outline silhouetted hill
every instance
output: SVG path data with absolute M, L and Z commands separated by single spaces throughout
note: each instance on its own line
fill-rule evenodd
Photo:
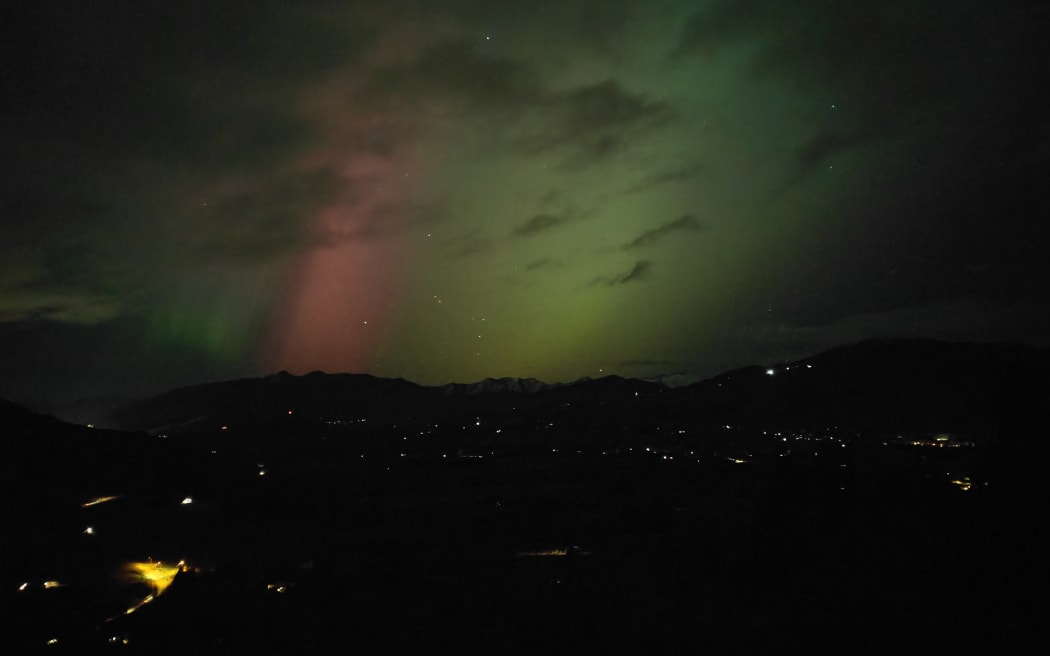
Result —
M 315 372 L 301 376 L 282 372 L 262 378 L 235 380 L 180 388 L 159 396 L 122 405 L 99 423 L 127 430 L 163 429 L 209 422 L 227 424 L 254 422 L 297 411 L 322 416 L 367 413 L 373 416 L 387 416 L 434 396 L 434 391 L 401 379 L 384 379 L 362 374 L 327 374 Z
M 98 418 L 106 416 L 117 408 L 134 401 L 133 397 L 119 396 L 97 396 L 64 403 L 37 402 L 27 401 L 23 404 L 35 411 L 44 414 L 52 416 L 62 421 L 74 424 L 82 424 L 97 423 Z
M 45 427 L 57 422 L 51 418 L 39 414 L 4 398 L 0 397 L 0 422 L 4 427 L 4 432 L 8 439 L 14 436 L 35 432 L 41 430 Z
M 0 400 L 0 425 L 3 429 L 0 444 L 3 456 L 0 460 L 0 497 L 20 507 L 27 499 L 39 504 L 41 499 L 81 500 L 86 495 L 110 493 L 114 490 L 154 489 L 178 470 L 185 470 L 199 459 L 189 444 L 168 442 L 145 434 L 98 429 L 64 423 L 52 417 L 42 415 L 10 402 Z
M 371 420 L 391 420 L 406 416 L 445 418 L 507 412 L 524 415 L 576 404 L 604 405 L 606 399 L 663 389 L 659 384 L 613 376 L 554 385 L 531 379 L 508 378 L 488 379 L 471 384 L 450 384 L 438 387 L 425 387 L 400 379 L 386 379 L 360 374 L 328 374 L 317 372 L 301 376 L 281 372 L 264 378 L 245 379 L 180 388 L 156 397 L 123 404 L 95 423 L 125 430 L 142 430 L 184 432 L 203 425 L 256 424 L 279 416 L 298 413 L 316 418 L 344 419 L 350 417 L 367 417 Z
M 833 349 L 798 361 L 743 368 L 667 393 L 665 411 L 676 418 L 705 418 L 709 423 L 760 428 L 792 428 L 816 430 L 834 426 L 848 430 L 893 432 L 898 431 L 963 432 L 979 438 L 996 436 L 1016 421 L 1047 411 L 1048 387 L 1044 373 L 1050 365 L 1050 351 L 1020 345 L 951 343 L 929 340 L 876 339 Z

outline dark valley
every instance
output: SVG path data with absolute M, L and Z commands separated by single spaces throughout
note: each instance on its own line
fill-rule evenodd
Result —
M 14 653 L 333 653 L 344 648 L 391 654 L 415 650 L 510 654 L 632 652 L 796 653 L 800 651 L 950 653 L 991 639 L 1006 647 L 1033 640 L 1044 612 L 1046 530 L 1037 499 L 1046 474 L 1050 352 L 1030 347 L 875 339 L 795 361 L 741 369 L 683 388 L 614 376 L 555 386 L 521 378 L 434 387 L 362 375 L 286 374 L 182 388 L 151 399 L 123 402 L 75 426 L 6 402 L 0 407 L 5 455 L 0 466 L 5 532 L 0 578 L 5 650 Z

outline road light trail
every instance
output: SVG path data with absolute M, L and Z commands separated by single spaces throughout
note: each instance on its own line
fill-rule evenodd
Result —
M 81 506 L 85 508 L 97 505 L 118 499 L 120 498 L 120 495 L 115 495 L 113 496 L 106 496 L 96 497 L 88 501 L 81 504 Z

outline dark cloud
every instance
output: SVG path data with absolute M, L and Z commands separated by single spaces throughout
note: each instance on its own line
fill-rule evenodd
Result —
M 111 298 L 79 290 L 72 290 L 64 292 L 52 292 L 16 291 L 0 289 L 0 324 L 22 321 L 33 321 L 42 320 L 87 325 L 99 323 L 111 319 L 120 313 L 122 308 L 119 302 Z
M 561 153 L 574 165 L 584 165 L 603 158 L 625 147 L 628 138 L 639 130 L 660 126 L 672 118 L 671 106 L 626 89 L 614 78 L 557 92 L 545 87 L 530 66 L 509 57 L 490 53 L 472 41 L 450 40 L 426 48 L 413 60 L 376 71 L 367 88 L 368 101 L 386 109 L 420 111 L 438 117 L 477 118 L 496 122 L 491 125 L 497 139 L 505 141 L 521 154 Z
M 318 132 L 298 107 L 306 88 L 352 58 L 368 39 L 354 21 L 338 20 L 323 3 L 305 2 L 291 8 L 275 2 L 189 2 L 176 6 L 162 2 L 70 4 L 44 1 L 5 14 L 3 49 L 5 88 L 19 100 L 0 106 L 0 137 L 7 163 L 0 179 L 0 229 L 4 234 L 0 259 L 13 252 L 28 253 L 42 273 L 31 284 L 0 281 L 8 319 L 12 309 L 60 321 L 81 321 L 108 316 L 159 277 L 209 261 L 228 259 L 259 262 L 303 247 L 302 219 L 326 198 L 332 187 L 325 174 L 293 170 L 288 164 L 316 143 Z
M 419 231 L 429 229 L 436 225 L 445 224 L 455 220 L 459 215 L 442 202 L 423 205 L 406 202 L 387 201 L 366 206 L 355 204 L 352 198 L 342 200 L 347 214 L 352 214 L 352 220 L 346 221 L 339 225 L 326 224 L 314 228 L 309 239 L 310 245 L 331 246 L 347 242 L 362 242 L 385 239 L 410 231 Z
M 1036 3 L 962 3 L 945 0 L 917 4 L 904 0 L 870 3 L 858 3 L 824 0 L 791 5 L 760 0 L 716 0 L 695 13 L 683 28 L 674 56 L 718 57 L 724 46 L 746 42 L 752 51 L 751 70 L 757 77 L 790 80 L 805 90 L 824 89 L 830 104 L 839 103 L 860 125 L 876 125 L 882 133 L 909 124 L 946 122 L 974 129 L 973 120 L 989 120 L 991 108 L 1000 107 L 1002 98 L 1035 96 L 1038 81 L 1046 83 L 1047 71 L 1020 65 L 1048 51 L 1038 25 L 1046 25 L 1047 11 Z
M 897 186 L 896 197 L 912 199 L 946 193 L 1002 175 L 987 163 L 1030 160 L 1045 142 L 1046 124 L 1039 99 L 1050 87 L 1050 68 L 1036 64 L 1050 57 L 1044 26 L 1050 21 L 1050 9 L 1036 2 L 964 3 L 940 0 L 918 4 L 902 0 L 873 3 L 855 3 L 825 0 L 791 5 L 757 0 L 717 0 L 696 12 L 682 29 L 674 58 L 691 57 L 714 63 L 728 47 L 747 46 L 750 73 L 756 83 L 790 84 L 808 97 L 824 99 L 811 109 L 820 131 L 799 145 L 797 168 L 787 186 L 805 178 L 836 154 L 871 146 L 881 149 L 891 144 L 903 155 L 894 164 L 907 180 Z M 907 216 L 905 207 L 885 207 L 883 216 Z
M 547 96 L 537 108 L 536 118 L 516 139 L 516 147 L 523 153 L 531 155 L 568 149 L 568 164 L 576 166 L 591 164 L 623 149 L 636 132 L 661 126 L 673 118 L 673 113 L 669 105 L 626 90 L 615 80 L 609 79 L 600 83 L 586 86 Z
M 888 85 L 893 77 L 908 83 L 936 63 L 931 60 L 930 40 L 948 40 L 945 25 L 969 11 L 952 11 L 950 2 L 930 3 L 918 8 L 904 0 L 893 0 L 876 4 L 820 0 L 791 6 L 760 0 L 716 0 L 696 12 L 683 28 L 675 54 L 695 53 L 705 56 L 717 56 L 726 45 L 745 40 L 754 46 L 753 71 L 762 74 L 784 74 L 801 79 L 816 77 L 825 80 L 830 72 L 851 73 L 836 80 L 841 84 Z M 807 70 L 802 64 L 819 67 Z
M 814 129 L 794 140 L 791 168 L 780 172 L 785 185 L 771 194 L 777 202 L 806 182 L 809 192 L 833 188 L 867 170 L 850 183 L 850 204 L 835 210 L 842 227 L 831 241 L 813 244 L 809 254 L 814 265 L 796 268 L 784 261 L 780 275 L 770 277 L 767 297 L 786 300 L 794 316 L 809 318 L 876 312 L 965 298 L 988 298 L 1042 293 L 1044 275 L 1020 275 L 1038 269 L 1029 237 L 1036 234 L 1031 217 L 1045 212 L 1045 197 L 1031 172 L 1045 169 L 1047 122 L 1039 96 L 1050 90 L 1050 42 L 1044 37 L 1050 9 L 1036 2 L 964 3 L 947 1 L 856 3 L 823 0 L 792 5 L 752 0 L 711 2 L 696 12 L 683 28 L 675 57 L 712 66 L 731 50 L 750 52 L 746 71 L 754 85 L 788 85 L 808 100 L 804 110 Z
M 600 83 L 568 91 L 555 99 L 555 104 L 563 114 L 564 128 L 567 132 L 576 134 L 599 133 L 625 129 L 641 124 L 653 125 L 667 120 L 671 114 L 669 106 L 663 103 L 651 100 L 642 94 L 627 92 L 616 80 L 608 79 Z
M 799 150 L 797 156 L 799 175 L 803 176 L 817 168 L 836 155 L 864 145 L 872 140 L 875 135 L 868 130 L 848 132 L 825 130 L 804 144 Z
M 873 125 L 865 127 L 853 127 L 842 129 L 826 128 L 802 143 L 795 151 L 793 166 L 785 169 L 782 184 L 770 191 L 766 201 L 774 201 L 793 190 L 810 176 L 833 167 L 830 163 L 835 157 L 845 155 L 853 151 L 877 144 L 880 136 Z
M 562 268 L 566 265 L 563 261 L 547 257 L 544 257 L 530 262 L 525 267 L 525 272 L 530 272 L 547 269 L 557 269 Z
M 67 155 L 96 157 L 103 152 L 108 161 L 129 157 L 184 161 L 213 170 L 232 161 L 248 168 L 303 137 L 304 124 L 287 105 L 297 90 L 351 55 L 355 40 L 351 24 L 336 30 L 316 22 L 317 14 L 308 4 L 293 12 L 281 11 L 277 3 L 223 2 L 173 6 L 158 2 L 138 3 L 133 7 L 110 2 L 76 5 L 42 2 L 24 10 L 6 33 L 17 36 L 6 44 L 6 81 L 19 99 L 2 110 L 11 133 L 30 140 L 36 148 L 61 148 Z
M 492 250 L 494 246 L 493 240 L 478 232 L 474 232 L 461 238 L 450 244 L 450 255 L 454 258 L 463 258 L 481 254 Z
M 180 257 L 200 261 L 264 261 L 276 255 L 301 248 L 311 242 L 302 229 L 303 218 L 308 216 L 335 194 L 337 182 L 328 171 L 322 171 L 294 176 L 288 174 L 256 182 L 213 199 L 202 201 L 196 210 L 179 216 L 185 223 L 180 229 Z
M 547 208 L 562 202 L 564 196 L 565 194 L 563 189 L 551 189 L 538 198 L 538 204 L 540 207 Z
M 592 286 L 616 286 L 633 282 L 646 280 L 649 277 L 651 269 L 651 262 L 646 260 L 642 260 L 636 262 L 632 268 L 627 272 L 611 276 L 599 276 L 593 279 L 590 284 Z
M 703 169 L 703 165 L 695 164 L 694 165 L 684 166 L 674 170 L 669 170 L 646 176 L 642 178 L 632 186 L 625 189 L 623 193 L 628 194 L 638 193 L 660 185 L 680 182 L 684 182 L 693 178 L 697 173 Z
M 650 245 L 656 241 L 661 239 L 671 233 L 682 231 L 691 231 L 700 230 L 706 226 L 696 219 L 694 215 L 688 214 L 646 231 L 630 242 L 626 243 L 621 246 L 621 250 L 630 250 Z
M 516 237 L 531 237 L 541 232 L 555 228 L 563 224 L 567 221 L 567 217 L 548 214 L 538 214 L 512 229 L 512 235 Z
M 384 68 L 375 72 L 365 95 L 372 102 L 390 108 L 398 108 L 410 103 L 412 108 L 419 109 L 417 103 L 424 103 L 423 110 L 464 114 L 514 110 L 534 105 L 543 100 L 544 94 L 533 72 L 522 63 L 507 57 L 482 52 L 472 42 L 455 40 L 443 42 L 425 49 L 413 60 L 407 63 Z

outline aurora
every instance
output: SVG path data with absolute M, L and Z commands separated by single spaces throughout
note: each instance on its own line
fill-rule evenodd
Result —
M 1040 191 L 1047 158 L 1040 98 L 1048 80 L 1039 9 L 1020 3 L 801 2 L 571 2 L 304 2 L 289 6 L 241 2 L 184 7 L 151 1 L 127 7 L 41 3 L 17 17 L 9 47 L 14 101 L 5 107 L 0 256 L 0 396 L 67 400 L 97 394 L 145 395 L 183 384 L 275 372 L 362 372 L 432 384 L 508 376 L 560 381 L 609 374 L 687 382 L 747 363 L 781 361 L 873 336 L 1045 342 L 1046 301 L 1044 195 Z

